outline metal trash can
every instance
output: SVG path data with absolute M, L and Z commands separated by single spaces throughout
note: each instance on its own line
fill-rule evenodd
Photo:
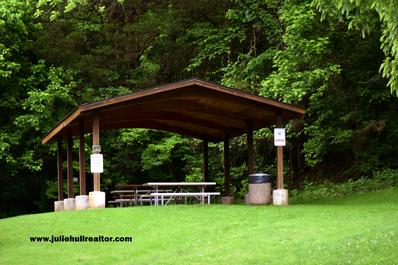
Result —
M 271 177 L 269 174 L 261 173 L 256 173 L 254 174 L 250 174 L 248 184 L 249 182 L 249 193 L 248 191 L 249 199 L 249 203 L 252 204 L 269 204 L 271 201 Z

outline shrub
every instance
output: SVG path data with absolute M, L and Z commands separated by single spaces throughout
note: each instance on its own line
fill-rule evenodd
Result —
M 356 193 L 366 192 L 379 190 L 398 186 L 398 170 L 394 169 L 384 169 L 374 173 L 372 178 L 363 177 L 357 180 L 349 180 L 343 183 L 333 183 L 327 180 L 317 183 L 310 182 L 304 183 L 304 188 L 301 190 L 294 190 L 290 191 L 291 197 L 291 201 L 296 202 L 303 202 L 339 197 Z

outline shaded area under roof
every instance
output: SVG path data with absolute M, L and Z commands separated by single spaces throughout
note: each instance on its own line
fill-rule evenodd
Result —
M 133 93 L 96 102 L 82 104 L 76 108 L 62 120 L 49 132 L 42 139 L 43 144 L 53 140 L 66 137 L 69 131 L 74 136 L 78 135 L 80 123 L 83 127 L 84 133 L 92 132 L 93 117 L 95 113 L 99 115 L 100 131 L 124 128 L 147 128 L 174 132 L 187 136 L 215 142 L 223 140 L 226 130 L 231 138 L 247 133 L 248 123 L 255 130 L 275 124 L 278 114 L 285 121 L 303 116 L 305 112 L 303 108 L 229 88 L 216 84 L 194 78 Z

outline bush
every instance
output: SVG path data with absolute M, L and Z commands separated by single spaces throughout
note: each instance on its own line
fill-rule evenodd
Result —
M 316 183 L 310 182 L 304 183 L 304 189 L 300 190 L 293 190 L 290 192 L 291 196 L 291 200 L 294 202 L 304 202 L 316 200 L 326 199 L 335 197 L 339 197 L 356 193 L 366 192 L 379 190 L 398 186 L 398 170 L 390 169 L 384 169 L 374 173 L 372 178 L 363 177 L 355 181 L 350 179 L 346 182 L 342 183 L 332 183 L 326 180 L 320 183 Z

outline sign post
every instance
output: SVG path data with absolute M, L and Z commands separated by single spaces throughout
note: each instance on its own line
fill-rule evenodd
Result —
M 286 137 L 285 128 L 275 128 L 274 131 L 274 144 L 277 148 L 277 188 L 279 189 L 283 189 L 283 148 L 286 144 Z
M 284 205 L 288 204 L 288 191 L 282 187 L 284 186 L 283 179 L 283 146 L 286 146 L 286 132 L 285 128 L 281 128 L 279 127 L 282 127 L 282 123 L 281 119 L 278 119 L 277 126 L 278 128 L 274 128 L 274 144 L 277 148 L 277 189 L 273 191 L 273 204 L 278 205 Z
M 94 113 L 93 118 L 93 124 L 92 128 L 93 138 L 93 142 L 91 159 L 90 163 L 91 167 L 91 172 L 93 172 L 93 189 L 95 190 L 89 193 L 89 208 L 105 208 L 105 196 L 106 198 L 105 192 L 100 192 L 100 175 L 103 171 L 103 157 L 101 153 L 100 138 L 99 113 Z

